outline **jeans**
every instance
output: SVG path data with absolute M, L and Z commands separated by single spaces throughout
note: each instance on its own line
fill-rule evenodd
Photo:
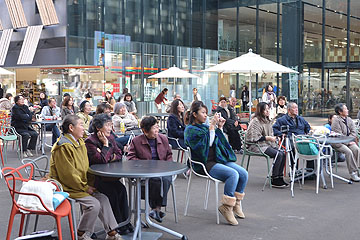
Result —
M 224 191 L 224 195 L 230 196 L 231 197 L 235 197 L 234 193 L 236 192 L 243 193 L 248 180 L 248 173 L 244 168 L 233 162 L 228 162 L 224 164 L 218 163 L 217 163 L 212 167 L 209 173 L 211 177 L 213 177 L 221 181 L 225 182 Z
M 60 132 L 56 124 L 46 124 L 45 129 L 46 127 L 46 131 L 52 131 L 52 144 L 54 144 L 60 136 Z
M 123 146 L 127 145 L 128 142 L 130 137 L 129 135 L 124 135 L 126 136 L 120 137 L 115 138 L 115 140 L 116 142 L 121 144 Z

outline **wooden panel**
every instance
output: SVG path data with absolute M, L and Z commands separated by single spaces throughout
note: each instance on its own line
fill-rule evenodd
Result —
M 36 26 L 29 26 L 27 29 L 25 36 L 20 53 L 17 64 L 32 64 L 33 60 L 41 34 L 43 27 L 43 25 L 38 25 Z
M 59 23 L 55 8 L 55 7 L 52 0 L 36 0 L 37 5 L 39 10 L 41 20 L 42 20 L 43 25 L 50 25 L 57 24 Z
M 13 29 L 6 29 L 2 31 L 2 34 L 0 40 L 0 65 L 4 65 L 5 64 L 5 60 L 7 55 L 10 43 L 12 34 L 13 33 Z
M 22 0 L 5 0 L 8 10 L 13 27 L 14 28 L 20 28 L 27 27 L 28 25 L 26 19 L 21 1 Z

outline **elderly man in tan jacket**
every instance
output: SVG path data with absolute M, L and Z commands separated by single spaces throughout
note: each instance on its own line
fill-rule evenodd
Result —
M 352 142 L 341 144 L 332 144 L 332 147 L 337 151 L 344 153 L 346 157 L 346 161 L 349 173 L 352 181 L 359 182 L 360 180 L 358 173 L 358 168 L 360 161 L 360 149 L 356 142 L 352 140 Z M 351 136 L 357 139 L 357 134 L 355 125 L 352 119 L 348 115 L 348 110 L 345 104 L 340 103 L 335 106 L 336 117 L 333 119 L 331 127 L 334 132 L 347 136 Z

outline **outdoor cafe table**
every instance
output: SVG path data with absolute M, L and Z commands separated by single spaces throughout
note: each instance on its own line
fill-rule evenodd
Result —
M 170 161 L 152 160 L 129 160 L 131 161 L 119 162 L 115 162 L 104 164 L 100 164 L 90 165 L 89 172 L 95 175 L 105 177 L 120 178 L 125 177 L 123 178 L 135 179 L 136 183 L 136 211 L 135 209 L 136 215 L 135 219 L 136 221 L 135 228 L 132 239 L 134 240 L 138 237 L 140 239 L 146 239 L 151 236 L 145 234 L 142 237 L 141 226 L 141 181 L 145 179 L 145 217 L 146 221 L 149 225 L 159 229 L 184 240 L 188 238 L 184 235 L 164 227 L 151 221 L 149 217 L 149 179 L 155 177 L 170 176 L 180 174 L 188 170 L 188 167 L 184 164 Z
M 166 121 L 170 114 L 168 113 L 150 113 L 146 114 L 148 116 L 152 116 L 156 118 L 160 121 L 160 127 L 161 129 L 165 129 L 166 123 Z
M 326 144 L 342 144 L 351 142 L 355 140 L 355 138 L 356 137 L 340 135 L 342 136 L 331 137 L 333 136 L 325 137 L 321 137 L 317 138 L 320 143 L 322 143 L 325 141 Z M 333 177 L 337 178 L 350 184 L 352 184 L 352 181 L 338 175 L 334 174 L 333 173 Z M 329 174 L 329 171 L 327 166 L 327 164 L 325 169 L 328 174 Z
M 56 124 L 61 122 L 63 120 L 36 120 L 38 121 L 34 121 L 30 123 L 34 125 L 39 125 L 40 129 L 40 137 L 39 139 L 41 143 L 41 149 L 42 155 L 45 155 L 46 136 L 46 124 Z M 47 145 L 48 147 L 52 147 L 53 146 Z

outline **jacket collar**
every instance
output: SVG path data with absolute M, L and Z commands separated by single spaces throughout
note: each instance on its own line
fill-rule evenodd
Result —
M 146 134 L 139 135 L 141 136 L 141 144 L 146 145 L 150 145 L 148 141 L 146 136 L 144 135 Z M 159 136 L 160 132 L 156 138 L 157 145 L 158 144 L 163 144 L 163 142 L 161 138 Z

